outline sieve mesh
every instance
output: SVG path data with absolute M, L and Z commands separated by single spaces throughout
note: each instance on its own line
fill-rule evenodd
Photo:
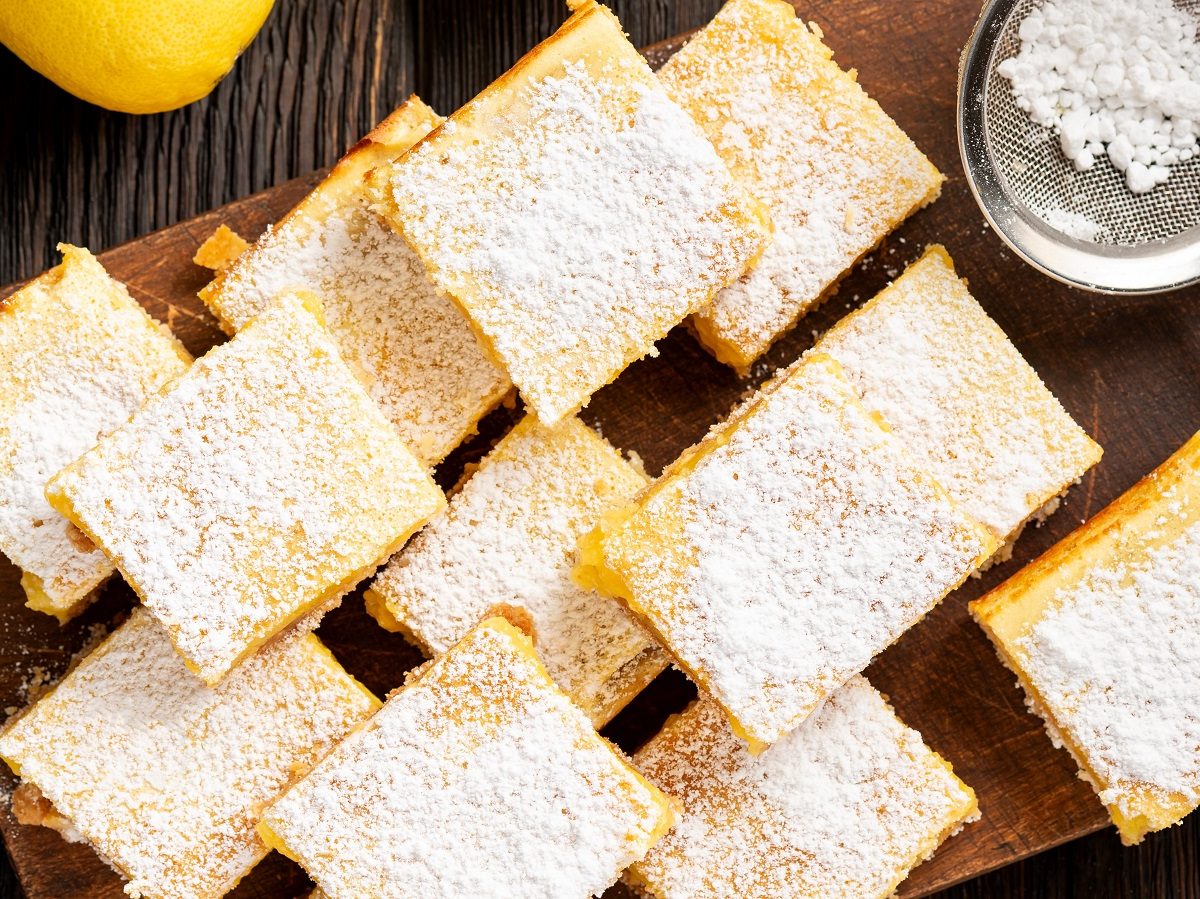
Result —
M 1123 176 L 1102 156 L 1089 171 L 1079 172 L 1061 150 L 1057 134 L 1033 121 L 1017 106 L 1010 82 L 995 71 L 999 63 L 1017 54 L 1021 44 L 1017 33 L 1021 20 L 1043 0 L 1017 0 L 1002 25 L 988 66 L 984 89 L 983 122 L 987 146 L 1002 187 L 1017 205 L 1023 206 L 1052 228 L 1055 218 L 1065 213 L 1081 216 L 1097 228 L 1096 243 L 1118 246 L 1138 246 L 1154 240 L 1171 238 L 1200 225 L 1200 155 L 1171 167 L 1170 179 L 1147 194 L 1135 195 L 1126 188 Z M 1176 0 L 1178 7 L 1200 14 L 1200 0 Z

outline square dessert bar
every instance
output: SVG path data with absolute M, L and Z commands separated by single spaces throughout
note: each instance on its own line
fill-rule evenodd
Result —
M 327 325 L 344 359 L 364 375 L 369 391 L 412 451 L 426 464 L 437 464 L 475 429 L 476 424 L 512 387 L 507 378 L 484 354 L 469 324 L 453 301 L 438 295 L 426 274 L 424 265 L 403 239 L 369 210 L 364 178 L 368 170 L 403 153 L 440 123 L 441 118 L 414 96 L 387 117 L 337 164 L 328 177 L 288 215 L 264 233 L 253 248 L 228 265 L 200 295 L 231 335 L 264 310 L 284 289 L 309 289 L 322 299 Z
M 703 698 L 669 720 L 661 732 L 636 754 L 635 763 L 645 775 L 677 798 L 684 808 L 678 824 L 625 878 L 653 899 L 766 899 L 847 896 L 884 899 L 953 832 L 979 815 L 975 794 L 954 775 L 950 765 L 924 744 L 920 734 L 904 725 L 866 680 L 856 675 L 796 730 L 759 756 L 752 756 L 730 731 L 719 708 Z
M 972 613 L 996 646 L 1002 661 L 1017 675 L 1031 709 L 1043 718 L 1054 745 L 1066 747 L 1080 768 L 1080 776 L 1094 787 L 1126 845 L 1139 843 L 1146 833 L 1174 825 L 1200 804 L 1200 633 L 1196 626 L 1200 597 L 1200 432 L 1163 464 L 1083 526 L 1006 582 L 970 606 Z
M 598 895 L 658 840 L 674 821 L 668 800 L 630 766 L 625 758 L 594 731 L 588 719 L 551 680 L 526 636 L 502 618 L 488 618 L 436 661 L 428 663 L 369 721 L 266 812 L 260 830 L 268 843 L 298 861 L 331 899 L 501 896 L 511 899 L 567 899 Z
M 447 511 L 429 523 L 383 570 L 367 593 L 367 606 L 384 627 L 409 633 L 430 655 L 444 652 L 497 605 L 522 608 L 531 615 L 538 652 L 553 678 L 600 728 L 666 666 L 666 656 L 621 603 L 575 583 L 571 576 L 578 540 L 607 509 L 627 505 L 648 480 L 602 438 L 573 416 L 551 427 L 528 415 L 493 449 L 449 503 Z
M 792 366 L 669 468 L 633 505 L 610 517 L 582 542 L 579 577 L 623 598 L 692 678 L 725 709 L 737 734 L 756 752 L 798 726 L 831 693 L 920 619 L 991 554 L 997 544 L 989 532 L 960 509 L 863 406 L 833 360 L 816 354 Z
M 103 434 L 119 426 L 166 383 L 185 372 L 191 357 L 163 326 L 153 320 L 87 250 L 60 243 L 64 261 L 0 303 L 0 548 L 22 571 L 21 581 L 30 607 L 65 621 L 85 607 L 93 592 L 113 571 L 112 563 L 70 523 L 51 508 L 43 492 L 49 477 L 92 447 Z
M 586 0 L 557 32 L 408 153 L 371 174 L 381 209 L 426 263 L 437 287 L 458 301 L 538 418 L 551 425 L 577 410 L 633 361 L 653 351 L 655 342 L 743 273 L 770 238 L 764 209 L 736 184 L 701 129 L 670 99 L 608 9 Z
M 59 827 L 69 839 L 84 839 L 127 880 L 126 893 L 147 899 L 215 899 L 226 894 L 268 851 L 255 830 L 260 812 L 380 705 L 370 693 L 347 674 L 313 634 L 290 634 L 262 650 L 216 687 L 208 687 L 186 668 L 160 624 L 145 609 L 139 609 L 56 687 L 0 733 L 0 754 L 22 781 L 17 808 L 40 808 L 45 824 Z
M 665 64 L 659 74 L 669 94 L 693 115 L 731 169 L 769 209 L 775 225 L 775 238 L 755 267 L 692 319 L 700 340 L 722 361 L 744 370 L 802 315 L 821 301 L 855 262 L 914 211 L 938 198 L 943 178 L 934 166 L 857 82 L 855 72 L 840 69 L 816 26 L 804 26 L 792 5 L 781 0 L 729 0 L 714 19 Z
M 294 620 L 350 590 L 445 504 L 442 494 L 338 354 L 337 347 L 305 300 L 289 294 L 199 361 L 166 392 L 53 479 L 46 489 L 50 503 L 104 549 L 167 631 L 190 668 L 211 684 Z
M 835 358 L 868 407 L 879 413 L 920 464 L 930 471 L 953 499 L 1002 540 L 1014 540 L 1028 519 L 1044 517 L 1057 507 L 1060 496 L 1100 458 L 1102 450 L 1073 420 L 1001 330 L 969 293 L 944 248 L 935 245 L 880 294 L 836 324 L 818 343 L 815 350 Z

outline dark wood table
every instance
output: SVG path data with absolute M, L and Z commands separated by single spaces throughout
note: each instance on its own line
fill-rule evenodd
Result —
M 565 14 L 562 0 L 281 0 L 259 37 L 210 98 L 166 116 L 132 117 L 106 113 L 62 93 L 0 48 L 0 172 L 0 285 L 32 276 L 56 262 L 55 244 L 63 239 L 98 251 L 330 163 L 398 101 L 414 90 L 440 110 L 452 110 L 553 29 Z M 1123 849 L 1112 831 L 1079 840 L 940 894 L 941 899 L 980 897 L 1039 899 L 1131 897 L 1200 897 L 1200 816 L 1179 827 L 1153 836 L 1137 849 Z M 705 23 L 721 0 L 614 0 L 612 4 L 636 45 L 645 45 Z M 5 857 L 0 860 L 0 899 L 22 896 Z M 818 20 L 834 20 L 839 5 L 825 0 L 809 0 L 807 13 Z M 905 5 L 878 0 L 881 15 L 905 15 Z M 853 65 L 853 48 L 836 47 L 840 58 Z

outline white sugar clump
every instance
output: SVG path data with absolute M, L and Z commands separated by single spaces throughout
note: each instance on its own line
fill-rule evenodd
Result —
M 1200 150 L 1200 47 L 1197 43 L 1198 19 L 1167 0 L 1050 0 L 1027 14 L 1019 25 L 1020 52 L 999 64 L 997 72 L 1011 82 L 1017 105 L 1035 122 L 1058 132 L 1063 152 L 1081 172 L 1090 168 L 1104 155 L 1123 176 L 1130 191 L 1140 195 L 1169 180 L 1171 165 L 1189 160 Z

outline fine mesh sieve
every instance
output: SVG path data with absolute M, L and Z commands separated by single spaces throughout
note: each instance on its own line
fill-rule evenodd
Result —
M 964 50 L 960 66 L 958 109 L 959 144 L 967 179 L 988 221 L 1017 254 L 1049 275 L 1070 284 L 1106 293 L 1147 293 L 1163 291 L 1200 281 L 1200 155 L 1171 167 L 1170 180 L 1146 194 L 1136 195 L 1127 190 L 1123 176 L 1103 157 L 1087 171 L 1079 172 L 1061 150 L 1057 133 L 1032 121 L 1016 104 L 1010 82 L 996 72 L 999 64 L 1019 51 L 1018 25 L 1043 0 L 989 0 Z M 1077 239 L 1055 226 L 1067 218 L 1095 229 L 1095 241 Z M 1200 15 L 1200 0 L 1175 0 L 1178 7 Z

